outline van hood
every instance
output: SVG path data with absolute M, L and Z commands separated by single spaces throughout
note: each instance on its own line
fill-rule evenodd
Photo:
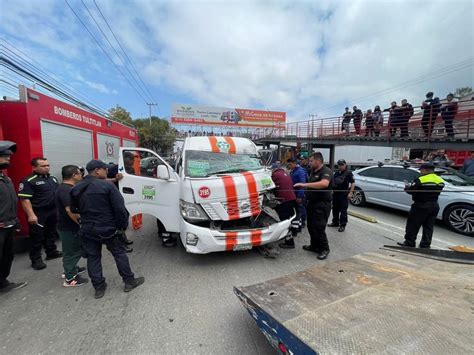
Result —
M 233 220 L 252 216 L 260 213 L 263 197 L 259 196 L 265 191 L 275 188 L 275 185 L 272 180 L 270 171 L 266 170 L 260 171 L 220 175 L 206 178 L 193 178 L 189 179 L 195 202 L 201 205 L 212 220 Z

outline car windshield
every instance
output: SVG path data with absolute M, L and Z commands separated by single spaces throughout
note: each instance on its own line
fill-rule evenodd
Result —
M 257 155 L 239 154 L 233 154 L 217 153 L 201 151 L 186 151 L 185 158 L 185 176 L 194 178 L 201 177 L 207 177 L 212 175 L 238 172 L 259 170 L 263 168 Z
M 441 170 L 437 170 L 434 172 L 445 180 L 445 181 L 450 183 L 455 186 L 474 186 L 474 178 L 465 175 L 460 173 L 453 169 L 439 169 Z

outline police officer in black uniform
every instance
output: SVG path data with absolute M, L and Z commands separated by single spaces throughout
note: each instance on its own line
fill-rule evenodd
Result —
M 15 232 L 19 227 L 19 222 L 17 216 L 17 198 L 15 189 L 11 180 L 8 176 L 4 175 L 3 170 L 9 168 L 11 155 L 16 151 L 16 144 L 9 141 L 0 141 L 0 231 L 0 293 L 4 293 L 10 291 L 26 286 L 26 282 L 13 283 L 8 280 L 14 256 L 13 248 Z
M 44 245 L 46 256 L 46 260 L 62 257 L 62 253 L 58 251 L 55 242 L 59 237 L 56 229 L 57 219 L 57 213 L 55 203 L 55 194 L 58 187 L 58 180 L 49 174 L 50 170 L 50 166 L 46 158 L 34 158 L 31 162 L 33 169 L 33 173 L 24 178 L 20 184 L 18 196 L 20 198 L 22 207 L 28 218 L 30 237 L 32 241 L 30 252 L 30 257 L 33 269 L 38 270 L 46 268 L 46 264 L 43 262 L 41 250 Z
M 341 159 L 337 161 L 338 169 L 334 174 L 333 181 L 333 186 L 334 190 L 332 203 L 333 205 L 332 212 L 333 216 L 332 221 L 328 226 L 333 227 L 339 227 L 338 232 L 344 232 L 346 226 L 348 221 L 347 211 L 348 209 L 348 202 L 351 197 L 355 187 L 355 180 L 352 171 L 347 168 L 346 160 Z
M 145 282 L 143 277 L 135 278 L 130 266 L 129 261 L 121 235 L 128 226 L 128 213 L 125 207 L 124 200 L 118 189 L 114 185 L 107 181 L 107 164 L 99 160 L 92 160 L 85 166 L 89 174 L 71 190 L 71 210 L 80 214 L 80 232 L 83 250 L 87 259 L 87 267 L 95 292 L 95 297 L 100 298 L 104 296 L 107 285 L 103 276 L 101 260 L 102 245 L 104 244 L 114 257 L 119 273 L 125 284 L 124 292 L 129 292 Z
M 405 241 L 397 244 L 402 246 L 415 247 L 418 232 L 421 226 L 423 229 L 422 237 L 419 246 L 421 248 L 430 248 L 434 225 L 439 209 L 438 198 L 444 187 L 444 180 L 434 172 L 435 166 L 431 163 L 425 163 L 420 166 L 420 171 L 421 175 L 410 184 L 406 184 L 405 191 L 412 196 L 413 202 L 408 216 L 405 233 Z
M 325 229 L 331 210 L 332 188 L 331 189 L 332 174 L 332 170 L 325 166 L 323 157 L 320 152 L 315 152 L 310 158 L 310 164 L 312 171 L 308 183 L 299 183 L 294 185 L 294 187 L 302 187 L 306 189 L 307 208 L 307 225 L 311 240 L 310 245 L 303 246 L 304 250 L 316 252 L 320 260 L 326 259 L 330 251 Z

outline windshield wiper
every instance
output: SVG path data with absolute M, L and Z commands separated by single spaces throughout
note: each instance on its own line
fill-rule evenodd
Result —
M 240 169 L 234 169 L 222 170 L 208 173 L 206 176 L 207 177 L 214 175 L 229 173 L 236 173 L 245 172 L 249 170 L 238 168 Z

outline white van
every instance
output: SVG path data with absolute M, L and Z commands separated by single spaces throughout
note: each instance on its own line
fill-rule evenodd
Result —
M 271 191 L 275 186 L 271 178 L 271 171 L 264 167 L 260 162 L 256 145 L 251 140 L 244 138 L 222 137 L 190 137 L 185 140 L 182 153 L 177 162 L 175 170 L 153 151 L 141 148 L 120 148 L 119 171 L 125 175 L 119 186 L 131 215 L 142 213 L 152 215 L 158 219 L 160 233 L 178 233 L 187 252 L 202 254 L 219 251 L 232 251 L 243 250 L 277 241 L 285 237 L 289 232 L 291 220 L 280 221 L 274 209 L 275 197 Z

